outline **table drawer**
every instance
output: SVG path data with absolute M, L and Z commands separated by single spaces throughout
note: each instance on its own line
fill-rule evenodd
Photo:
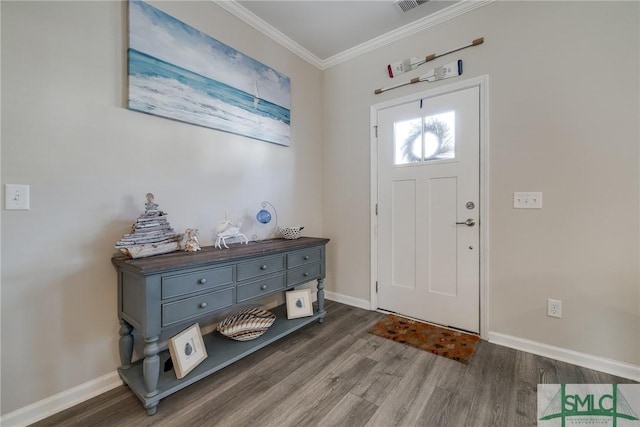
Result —
M 316 263 L 312 264 L 309 264 L 295 269 L 287 270 L 287 287 L 291 286 L 295 284 L 308 282 L 308 281 L 319 278 L 321 274 L 321 268 L 320 263 Z
M 166 276 L 162 278 L 162 299 L 166 299 L 206 289 L 233 284 L 233 266 L 226 266 L 217 268 L 204 270 L 185 274 Z
M 193 318 L 197 318 L 207 313 L 223 308 L 234 305 L 234 299 L 235 287 L 225 288 L 197 296 L 183 299 L 175 302 L 162 304 L 162 325 L 163 327 Z
M 274 273 L 284 270 L 284 255 L 281 256 L 261 258 L 255 261 L 245 262 L 237 264 L 237 280 L 240 281 Z
M 285 288 L 285 276 L 283 275 L 273 277 L 237 286 L 237 302 L 239 303 L 262 295 L 266 295 L 275 291 L 282 290 Z
M 322 257 L 322 253 L 321 248 L 313 248 L 308 250 L 292 253 L 287 255 L 287 268 L 293 268 L 302 265 L 306 264 L 320 261 Z

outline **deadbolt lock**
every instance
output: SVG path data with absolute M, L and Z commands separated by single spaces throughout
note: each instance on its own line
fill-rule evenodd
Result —
M 475 204 L 471 201 L 470 201 L 466 203 L 466 208 L 470 210 L 474 209 L 475 208 Z

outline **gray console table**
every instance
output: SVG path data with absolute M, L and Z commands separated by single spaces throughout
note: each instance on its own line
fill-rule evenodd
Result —
M 198 252 L 179 252 L 138 259 L 116 255 L 111 259 L 118 273 L 118 315 L 121 327 L 119 345 L 122 366 L 118 370 L 121 377 L 142 402 L 149 416 L 155 414 L 160 400 L 316 320 L 321 322 L 326 314 L 324 307 L 325 249 L 328 239 L 303 237 L 295 240 L 278 239 L 231 245 L 229 249 L 204 248 Z M 317 303 L 313 316 L 288 320 L 286 314 L 286 304 L 271 310 L 278 318 L 266 333 L 254 340 L 242 342 L 230 340 L 214 332 L 203 336 L 208 357 L 184 378 L 177 380 L 173 369 L 166 372 L 161 368 L 169 357 L 168 350 L 160 351 L 158 342 L 162 332 L 188 326 L 216 313 L 270 294 L 280 293 L 312 280 L 317 280 Z M 132 363 L 134 343 L 133 330 L 144 340 L 144 358 Z

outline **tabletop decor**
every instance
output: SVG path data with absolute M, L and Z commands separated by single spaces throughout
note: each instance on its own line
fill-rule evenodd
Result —
M 185 234 L 187 239 L 185 243 L 185 251 L 190 252 L 196 252 L 201 250 L 200 242 L 197 235 L 199 230 L 197 229 L 186 229 Z
M 128 109 L 232 133 L 285 146 L 290 146 L 290 78 L 150 5 L 138 0 L 129 0 Z
M 168 344 L 169 349 L 177 379 L 181 379 L 207 358 L 207 354 L 206 350 L 198 323 L 197 323 L 169 339 Z
M 139 216 L 132 228 L 131 233 L 124 234 L 122 238 L 116 243 L 115 247 L 123 254 L 132 258 L 139 258 L 176 251 L 180 249 L 180 242 L 183 236 L 174 232 L 167 219 L 167 214 L 158 208 L 158 204 L 154 202 L 154 196 L 151 192 L 146 194 L 145 213 Z
M 267 201 L 262 201 L 260 210 L 256 214 L 256 234 L 252 234 L 252 240 L 255 241 L 262 240 L 272 235 L 277 228 L 278 224 L 278 218 L 277 211 L 274 205 Z
M 240 233 L 240 227 L 237 225 L 231 222 L 226 213 L 224 219 L 217 224 L 215 231 L 217 238 L 215 242 L 214 247 L 221 249 L 223 245 L 227 249 L 229 248 L 226 241 L 229 239 L 235 239 L 240 240 L 240 244 L 244 240 L 244 244 L 248 244 L 248 238 L 242 233 Z
M 278 227 L 278 230 L 281 236 L 286 239 L 291 240 L 297 239 L 301 237 L 301 231 L 305 228 L 302 226 L 296 226 L 294 227 Z

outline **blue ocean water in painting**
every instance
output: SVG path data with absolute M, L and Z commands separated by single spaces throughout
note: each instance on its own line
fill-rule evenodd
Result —
M 129 108 L 135 110 L 247 136 L 284 145 L 290 145 L 290 113 L 289 109 L 259 98 L 259 94 L 248 93 L 207 77 L 198 74 L 130 48 L 128 53 L 129 57 Z

